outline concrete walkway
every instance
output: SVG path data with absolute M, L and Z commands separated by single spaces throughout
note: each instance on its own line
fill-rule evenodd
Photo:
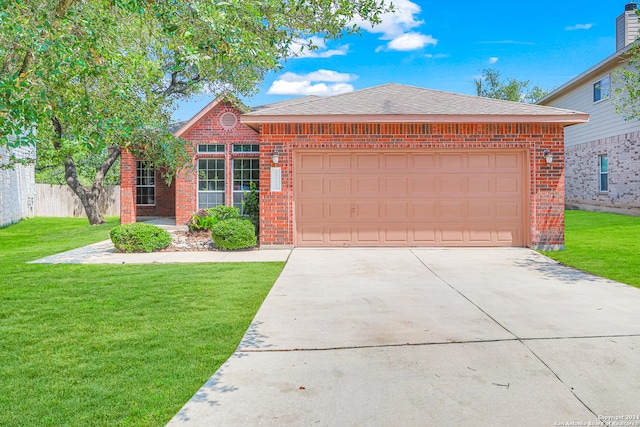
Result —
M 175 252 L 129 253 L 117 253 L 111 241 L 107 240 L 101 242 L 50 256 L 30 262 L 37 264 L 145 264 L 168 263 L 195 263 L 228 262 L 274 262 L 287 261 L 292 249 L 272 249 L 237 251 L 197 251 Z
M 170 422 L 170 426 L 534 426 L 591 425 L 615 417 L 631 426 L 640 426 L 640 290 L 566 268 L 528 249 L 296 249 L 233 356 L 225 363 Z

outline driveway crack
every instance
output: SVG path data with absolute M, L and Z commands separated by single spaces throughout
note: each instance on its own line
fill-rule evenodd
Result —
M 564 382 L 560 377 L 545 361 L 528 346 L 523 339 L 519 337 L 478 305 L 450 283 L 438 274 L 431 268 L 412 250 L 410 250 L 411 252 L 425 268 L 429 271 L 443 283 L 449 287 L 474 306 L 508 333 L 515 337 L 515 340 L 519 342 L 549 370 L 571 393 L 585 408 L 597 418 L 599 416 L 575 393 L 574 389 Z

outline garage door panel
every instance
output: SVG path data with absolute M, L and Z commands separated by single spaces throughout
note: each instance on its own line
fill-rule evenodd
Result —
M 321 220 L 325 217 L 324 208 L 325 203 L 321 201 L 302 201 L 299 203 L 300 215 L 303 216 L 311 221 L 317 220 Z
M 379 194 L 380 190 L 380 177 L 376 176 L 366 176 L 360 177 L 353 178 L 356 184 L 357 194 L 369 193 L 375 195 Z
M 344 153 L 340 154 L 327 154 L 327 162 L 328 166 L 325 170 L 327 169 L 331 171 L 351 170 L 351 165 L 352 159 L 350 153 Z
M 440 159 L 439 168 L 444 171 L 449 170 L 453 170 L 458 171 L 464 168 L 464 164 L 463 160 L 465 155 L 461 153 L 452 153 L 450 154 L 440 154 L 439 159 Z
M 355 164 L 357 169 L 380 169 L 380 154 L 357 154 L 355 157 L 356 161 Z
M 495 153 L 496 165 L 496 169 L 499 170 L 506 169 L 515 170 L 519 170 L 521 167 L 521 156 L 517 153 Z
M 351 217 L 352 205 L 351 201 L 343 201 L 336 200 L 332 201 L 327 201 L 323 203 L 327 206 L 327 215 L 321 218 L 331 221 L 349 221 Z M 311 217 L 310 220 L 312 220 L 315 218 Z
M 322 188 L 327 188 L 328 192 L 334 197 L 338 195 L 341 195 L 349 198 L 353 191 L 352 192 L 351 180 L 346 179 L 346 180 L 340 177 L 335 177 L 332 176 L 324 178 L 327 185 Z
M 383 164 L 385 170 L 396 170 L 405 171 L 408 166 L 408 154 L 386 154 L 383 158 L 384 166 Z
M 517 179 L 517 177 L 496 177 L 496 189 L 497 193 L 504 195 L 508 193 L 516 194 L 520 194 L 520 180 Z
M 474 171 L 492 171 L 492 164 L 493 156 L 489 153 L 478 154 L 470 154 L 467 156 L 468 162 L 468 169 Z
M 304 151 L 297 155 L 294 188 L 296 244 L 300 246 L 523 246 L 526 241 L 526 200 L 525 153 L 478 150 L 466 152 L 407 152 L 397 153 L 365 151 L 317 153 L 307 156 Z
M 305 194 L 305 197 L 316 197 L 321 196 L 325 193 L 324 188 L 324 178 L 321 176 L 311 175 L 301 177 L 300 181 L 300 189 L 302 194 Z
M 352 202 L 355 207 L 355 213 L 359 221 L 374 221 L 380 219 L 380 208 L 379 203 L 376 199 L 372 201 L 362 201 Z

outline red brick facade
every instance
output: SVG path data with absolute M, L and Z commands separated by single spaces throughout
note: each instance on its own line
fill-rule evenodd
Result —
M 433 150 L 460 149 L 525 149 L 529 154 L 529 245 L 538 248 L 561 248 L 564 244 L 564 130 L 563 124 L 509 123 L 460 123 L 404 124 L 363 123 L 359 124 L 264 124 L 261 130 L 261 245 L 294 245 L 293 214 L 294 205 L 292 167 L 293 151 L 300 149 L 382 149 L 386 150 L 403 149 Z M 269 193 L 271 154 L 275 149 L 280 153 L 279 165 L 282 169 L 282 192 Z M 554 155 L 554 161 L 550 165 L 546 163 L 543 153 L 546 148 Z
M 528 245 L 532 247 L 560 249 L 564 246 L 564 124 L 516 123 L 441 123 L 419 124 L 368 123 L 354 124 L 264 124 L 260 134 L 240 123 L 229 129 L 221 125 L 220 116 L 228 111 L 240 116 L 234 107 L 226 103 L 219 103 L 199 119 L 189 124 L 180 136 L 191 143 L 190 148 L 193 155 L 193 163 L 177 173 L 173 186 L 158 186 L 156 210 L 135 205 L 135 159 L 127 153 L 122 154 L 121 223 L 129 223 L 144 215 L 167 216 L 173 213 L 177 224 L 185 224 L 198 207 L 197 160 L 201 158 L 224 158 L 226 175 L 226 205 L 232 205 L 232 158 L 255 155 L 233 153 L 233 144 L 260 144 L 260 193 L 261 231 L 260 242 L 262 246 L 294 245 L 293 151 L 305 149 L 374 149 L 378 150 L 517 149 L 525 150 L 529 159 L 528 207 L 529 213 L 529 228 Z M 274 150 L 279 152 L 279 166 L 282 170 L 282 192 L 270 192 L 270 169 L 273 165 L 271 157 Z M 197 153 L 197 144 L 225 144 L 225 153 Z M 554 161 L 547 165 L 543 153 L 546 148 L 554 155 Z
M 198 209 L 198 197 L 197 160 L 203 158 L 225 158 L 225 204 L 232 205 L 233 199 L 233 177 L 232 162 L 234 158 L 257 157 L 257 154 L 233 153 L 233 144 L 259 144 L 259 133 L 239 122 L 240 112 L 228 102 L 212 103 L 211 109 L 193 123 L 187 123 L 179 136 L 190 143 L 187 147 L 193 159 L 192 163 L 178 171 L 171 185 L 166 184 L 159 171 L 156 172 L 156 206 L 136 206 L 136 159 L 129 154 L 123 153 L 121 161 L 121 223 L 134 223 L 137 217 L 150 216 L 175 217 L 177 225 L 185 225 Z M 198 144 L 223 144 L 226 151 L 217 153 L 197 153 Z M 225 127 L 221 122 L 221 116 L 226 113 L 232 113 L 238 122 L 235 126 Z

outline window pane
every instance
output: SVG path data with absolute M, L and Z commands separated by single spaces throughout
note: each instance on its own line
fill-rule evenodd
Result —
M 600 156 L 600 171 L 603 173 L 607 173 L 608 171 L 608 156 L 602 155 L 604 156 Z
M 608 190 L 608 174 L 601 174 L 600 177 L 600 190 L 604 192 L 607 192 Z

